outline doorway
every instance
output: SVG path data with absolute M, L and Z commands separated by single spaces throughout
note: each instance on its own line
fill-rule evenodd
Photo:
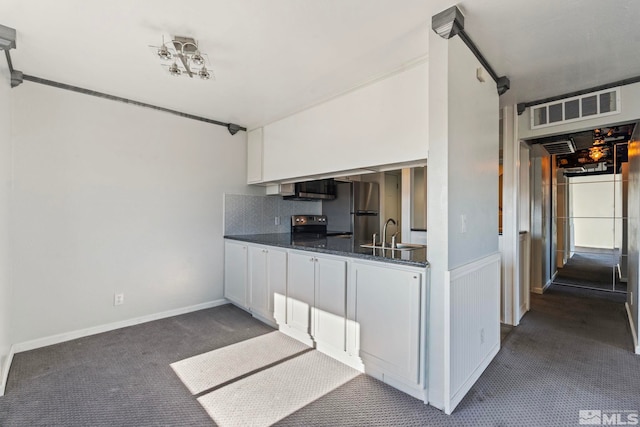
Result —
M 540 224 L 540 245 L 542 283 L 570 286 L 619 293 L 627 293 L 627 255 L 628 143 L 636 124 L 620 124 L 569 134 L 538 139 L 529 143 L 543 154 L 540 160 L 540 191 L 533 191 L 540 196 L 538 201 L 532 200 L 540 209 L 539 215 L 534 215 Z M 534 169 L 532 176 L 537 175 Z
M 603 163 L 598 163 L 598 171 L 590 173 L 579 171 L 573 173 L 574 167 L 557 168 L 554 192 L 555 197 L 553 222 L 555 227 L 555 273 L 553 283 L 568 286 L 574 286 L 606 291 L 626 293 L 626 261 L 627 251 L 625 238 L 627 217 L 625 210 L 627 196 L 626 191 L 628 179 L 626 156 L 628 146 L 626 142 L 611 145 L 613 160 L 610 167 L 605 167 Z M 561 166 L 562 157 L 556 159 L 556 166 Z

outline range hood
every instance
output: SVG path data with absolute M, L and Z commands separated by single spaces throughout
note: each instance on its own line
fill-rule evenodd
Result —
M 307 181 L 293 184 L 293 194 L 284 196 L 283 199 L 290 200 L 308 201 L 319 200 L 332 200 L 336 198 L 337 188 L 334 179 L 322 179 L 324 180 Z

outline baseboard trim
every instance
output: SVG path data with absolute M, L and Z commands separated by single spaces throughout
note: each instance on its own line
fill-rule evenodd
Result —
M 491 350 L 469 377 L 460 388 L 445 404 L 444 412 L 449 416 L 476 382 L 500 350 L 500 340 L 498 342 Z
M 546 283 L 543 287 L 541 287 L 531 288 L 531 292 L 537 294 L 542 295 L 553 282 L 551 280 L 547 282 Z
M 36 339 L 12 345 L 12 350 L 16 353 L 27 351 L 84 337 L 144 323 L 165 318 L 188 313 L 218 306 L 228 304 L 228 299 L 222 299 L 216 300 L 191 306 L 184 307 L 125 320 L 97 326 L 64 333 Z
M 3 366 L 0 367 L 1 368 L 2 376 L 0 386 L 0 397 L 4 396 L 6 385 L 8 380 L 8 376 L 9 372 L 15 352 L 14 346 L 11 346 L 9 353 L 7 356 Z
M 630 307 L 628 302 L 625 302 L 625 306 L 628 317 L 629 323 L 631 329 L 635 354 L 639 354 L 640 356 L 640 347 L 638 344 L 638 339 L 637 332 L 635 326 L 633 322 L 633 318 Z

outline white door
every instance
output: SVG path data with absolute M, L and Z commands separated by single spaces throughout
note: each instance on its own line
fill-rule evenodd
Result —
M 346 351 L 346 261 L 317 257 L 316 268 L 316 279 L 313 335 L 319 347 L 325 345 L 335 350 Z
M 305 334 L 311 334 L 311 309 L 314 303 L 315 263 L 316 258 L 307 254 L 297 253 L 289 252 L 288 273 L 287 312 L 287 325 Z
M 268 289 L 268 307 L 270 315 L 272 315 L 275 322 L 281 325 L 286 324 L 286 303 L 287 281 L 287 255 L 286 251 L 272 248 L 268 250 L 267 265 Z
M 225 241 L 225 259 L 224 282 L 224 297 L 245 309 L 248 307 L 247 290 L 247 245 L 229 241 Z
M 419 383 L 420 337 L 420 302 L 421 274 L 413 272 L 362 264 L 354 264 L 356 281 L 355 286 L 355 307 L 354 320 L 356 325 L 355 344 L 366 367 L 371 362 L 384 371 L 412 382 Z
M 268 318 L 272 318 L 269 312 L 267 266 L 268 250 L 261 247 L 249 246 L 248 250 L 249 256 L 249 269 L 250 307 L 251 311 L 259 315 Z

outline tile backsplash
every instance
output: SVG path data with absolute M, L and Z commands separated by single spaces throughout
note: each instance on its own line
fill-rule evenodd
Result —
M 290 219 L 291 215 L 299 214 L 318 215 L 322 213 L 322 205 L 320 201 L 295 201 L 285 200 L 280 196 L 269 196 L 224 194 L 224 235 L 264 234 L 275 233 L 288 233 L 290 229 Z M 275 224 L 275 217 L 279 218 L 279 225 Z

